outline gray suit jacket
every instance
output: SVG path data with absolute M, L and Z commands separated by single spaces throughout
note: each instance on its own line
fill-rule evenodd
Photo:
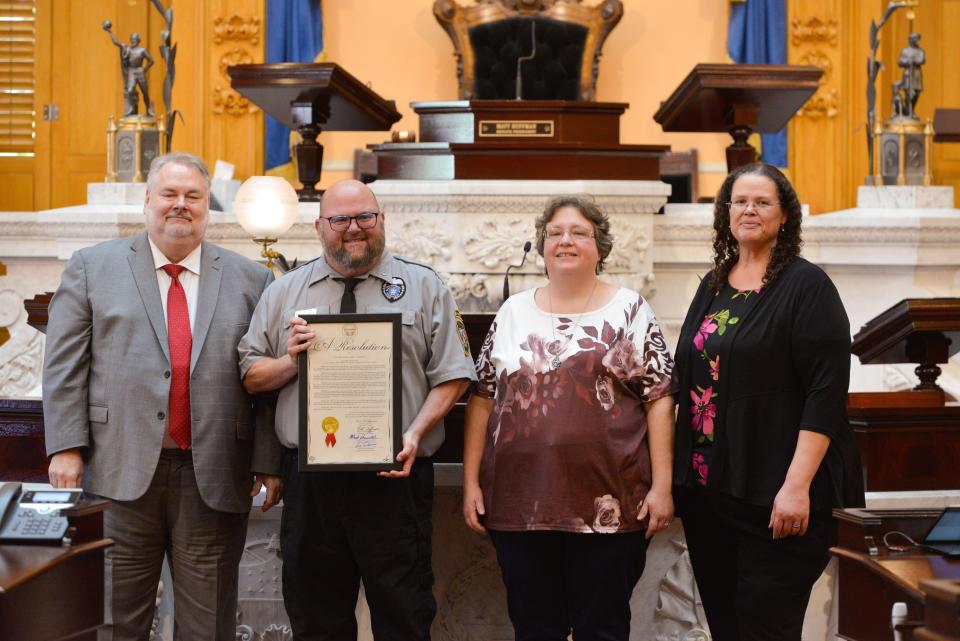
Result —
M 43 370 L 43 399 L 47 455 L 71 448 L 84 448 L 86 491 L 117 500 L 133 500 L 145 494 L 156 468 L 166 427 L 171 369 L 165 320 L 151 250 L 145 233 L 135 237 L 112 240 L 75 252 L 68 262 L 50 308 Z M 193 458 L 199 493 L 210 508 L 230 512 L 246 512 L 250 506 L 251 472 L 278 473 L 282 450 L 272 426 L 272 407 L 255 404 L 242 388 L 236 348 L 263 290 L 273 279 L 273 274 L 258 263 L 204 241 L 193 335 L 190 384 Z

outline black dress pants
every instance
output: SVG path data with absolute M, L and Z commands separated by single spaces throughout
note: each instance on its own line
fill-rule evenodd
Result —
M 771 508 L 752 505 L 724 494 L 703 490 L 682 488 L 677 491 L 677 513 L 682 521 L 694 573 L 713 641 L 800 641 L 804 617 L 812 588 L 829 561 L 828 548 L 835 544 L 836 530 L 830 515 L 811 512 L 806 535 L 774 540 L 768 526 Z
M 630 630 L 630 597 L 644 569 L 647 544 L 643 531 L 618 534 L 588 534 L 547 531 L 491 531 L 490 535 L 495 546 L 507 594 L 508 610 L 515 632 L 515 641 L 566 641 L 572 630 L 574 641 L 628 641 Z
M 431 520 L 434 476 L 431 460 L 417 459 L 408 478 L 380 478 L 373 472 L 298 472 L 295 449 L 285 456 L 282 470 L 284 509 L 281 522 L 282 580 L 284 601 L 296 641 L 355 641 L 358 632 L 355 611 L 361 578 L 370 610 L 375 641 L 429 641 L 431 624 L 436 612 L 431 561 Z

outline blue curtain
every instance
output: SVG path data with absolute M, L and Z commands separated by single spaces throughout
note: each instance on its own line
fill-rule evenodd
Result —
M 744 3 L 732 4 L 728 29 L 728 52 L 732 60 L 737 63 L 774 64 L 786 64 L 787 35 L 786 31 L 787 23 L 785 0 L 748 0 Z M 761 160 L 783 168 L 787 163 L 787 141 L 786 128 L 774 134 L 761 134 L 762 149 Z
M 323 37 L 321 0 L 266 0 L 266 48 L 265 55 L 267 63 L 288 62 L 312 62 L 323 49 Z M 265 130 L 265 168 L 270 169 L 290 162 L 289 137 L 289 129 L 273 118 L 267 115 Z

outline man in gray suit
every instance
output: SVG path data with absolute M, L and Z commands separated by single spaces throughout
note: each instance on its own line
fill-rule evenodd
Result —
M 242 554 L 251 499 L 266 484 L 265 511 L 280 499 L 278 472 L 282 453 L 270 420 L 271 408 L 256 406 L 241 386 L 236 349 L 262 292 L 274 277 L 267 268 L 203 240 L 209 209 L 209 173 L 202 160 L 188 154 L 174 153 L 154 159 L 148 177 L 144 212 L 147 232 L 133 237 L 115 239 L 75 252 L 67 264 L 50 309 L 44 365 L 43 398 L 50 482 L 56 487 L 79 487 L 113 501 L 104 518 L 105 535 L 116 541 L 108 556 L 114 640 L 148 639 L 163 558 L 169 556 L 173 580 L 176 637 L 183 640 L 235 640 L 239 560 Z

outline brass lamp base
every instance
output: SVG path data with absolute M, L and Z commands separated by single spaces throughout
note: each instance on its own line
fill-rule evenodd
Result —
M 279 241 L 275 238 L 262 237 L 264 238 L 253 238 L 252 240 L 256 243 L 262 245 L 261 256 L 266 259 L 266 267 L 272 270 L 274 266 L 273 260 L 281 257 L 281 255 L 269 246 Z

